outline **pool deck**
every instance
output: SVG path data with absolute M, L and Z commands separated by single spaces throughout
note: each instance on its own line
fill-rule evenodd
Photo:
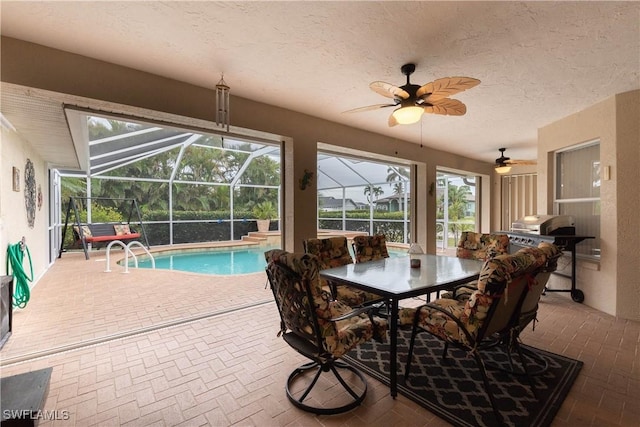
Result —
M 265 287 L 266 279 L 264 272 L 243 275 L 219 276 L 161 270 L 130 268 L 128 273 L 117 263 L 122 257 L 122 251 L 112 254 L 110 265 L 111 272 L 106 272 L 106 259 L 103 251 L 93 251 L 91 258 L 85 261 L 83 252 L 66 254 L 55 262 L 46 274 L 32 290 L 26 309 L 14 309 L 12 335 L 2 349 L 2 365 L 21 359 L 34 357 L 45 352 L 58 352 L 81 343 L 85 345 L 120 336 L 153 326 L 163 325 L 213 313 L 272 300 L 271 291 Z
M 211 275 L 162 270 L 128 268 L 128 274 L 120 263 L 124 257 L 122 249 L 116 248 L 110 252 L 108 273 L 105 249 L 91 251 L 91 258 L 85 261 L 83 251 L 66 252 L 53 265 L 31 291 L 31 298 L 25 309 L 14 309 L 12 335 L 2 349 L 0 366 L 28 359 L 122 337 L 154 327 L 164 327 L 233 309 L 271 302 L 273 297 L 266 283 L 265 272 L 235 275 Z M 279 245 L 280 232 L 254 233 L 240 241 L 210 242 L 151 247 L 150 253 L 209 248 L 232 248 L 263 245 Z M 320 235 L 336 235 L 340 232 L 329 231 Z M 139 248 L 134 248 L 134 252 L 139 255 L 145 252 Z

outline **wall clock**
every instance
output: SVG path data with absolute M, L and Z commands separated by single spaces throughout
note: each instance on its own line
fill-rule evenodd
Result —
M 25 167 L 25 186 L 24 190 L 26 213 L 27 211 L 27 219 L 29 227 L 33 229 L 34 225 L 36 212 L 36 191 L 35 172 L 33 162 L 28 158 Z

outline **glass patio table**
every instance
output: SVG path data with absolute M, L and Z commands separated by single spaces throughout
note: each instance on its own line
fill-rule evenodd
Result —
M 417 268 L 410 268 L 410 257 L 392 257 L 374 261 L 346 265 L 320 271 L 320 276 L 332 281 L 375 293 L 384 297 L 391 307 L 389 332 L 390 342 L 390 384 L 391 396 L 395 398 L 397 394 L 397 339 L 399 300 L 449 289 L 457 285 L 466 283 L 477 278 L 483 265 L 483 261 L 453 257 L 424 254 L 418 256 L 421 260 L 421 266 Z

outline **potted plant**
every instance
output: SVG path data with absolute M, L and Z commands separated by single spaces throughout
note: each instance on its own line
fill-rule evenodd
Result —
M 268 201 L 264 201 L 254 206 L 252 212 L 257 220 L 258 232 L 264 232 L 269 231 L 270 221 L 277 216 L 277 211 L 275 207 L 272 202 Z

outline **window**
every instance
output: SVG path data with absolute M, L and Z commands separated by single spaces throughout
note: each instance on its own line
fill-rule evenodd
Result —
M 385 234 L 388 242 L 406 243 L 410 242 L 411 219 L 410 214 L 411 201 L 410 196 L 411 168 L 407 165 L 376 161 L 372 159 L 342 156 L 326 152 L 318 152 L 318 169 L 318 229 L 329 230 L 355 231 L 370 234 Z
M 438 254 L 447 255 L 447 248 L 455 248 L 463 231 L 476 231 L 477 213 L 477 206 L 476 177 L 463 175 L 457 173 L 438 170 L 436 179 L 437 187 L 436 191 L 437 201 L 436 226 L 436 236 Z
M 600 254 L 600 158 L 599 153 L 600 145 L 598 141 L 585 144 L 556 153 L 556 178 L 555 209 L 557 214 L 573 216 L 575 220 L 576 234 L 583 235 L 595 236 L 595 239 L 588 239 L 576 246 L 576 253 L 582 256 L 598 258 Z

